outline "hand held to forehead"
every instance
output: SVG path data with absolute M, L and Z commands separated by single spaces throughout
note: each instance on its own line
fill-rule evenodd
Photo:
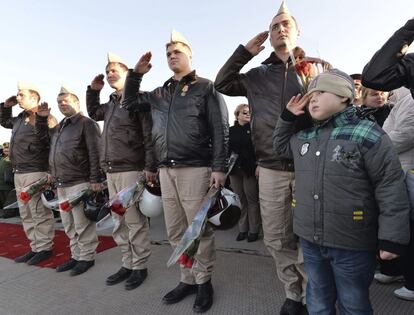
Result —
M 245 46 L 246 50 L 247 50 L 254 56 L 258 55 L 261 51 L 265 49 L 265 45 L 264 47 L 263 44 L 266 40 L 268 37 L 269 32 L 267 31 L 265 31 L 260 33 L 250 40 Z
M 145 74 L 150 71 L 151 67 L 152 69 L 152 65 L 150 62 L 152 57 L 152 53 L 150 52 L 148 52 L 141 56 L 141 57 L 137 63 L 134 68 L 134 72 L 138 73 L 139 74 Z
M 104 82 L 104 75 L 102 74 L 98 74 L 93 80 L 91 84 L 91 89 L 99 91 L 103 88 L 105 83 Z
M 8 98 L 7 98 L 5 102 L 4 103 L 4 107 L 8 108 L 9 107 L 15 106 L 17 103 L 18 105 L 17 98 L 16 96 L 12 96 Z
M 310 99 L 310 94 L 305 94 L 302 98 L 301 94 L 297 94 L 297 95 L 292 97 L 286 107 L 291 113 L 297 116 L 299 116 L 305 113 L 304 109 L 307 104 L 308 104 Z

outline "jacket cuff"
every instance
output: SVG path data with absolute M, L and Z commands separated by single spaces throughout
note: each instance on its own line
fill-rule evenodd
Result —
M 212 172 L 221 172 L 226 173 L 228 169 L 228 167 L 218 166 L 212 166 Z
M 12 111 L 12 107 L 5 107 L 5 103 L 3 102 L 1 103 L 0 104 L 0 108 L 4 113 L 9 114 L 11 115 Z
M 286 108 L 285 107 L 280 116 L 281 119 L 288 122 L 292 122 L 296 121 L 297 117 L 296 115 L 295 115 Z
M 384 250 L 395 254 L 401 255 L 405 255 L 409 246 L 385 240 L 379 240 L 379 245 L 378 245 L 380 250 Z
M 408 20 L 404 26 L 403 28 L 405 28 L 405 29 L 410 31 L 414 31 L 414 18 L 409 20 Z
M 153 166 L 149 167 L 145 167 L 144 170 L 144 171 L 153 172 L 151 173 L 156 173 L 157 172 L 157 168 L 155 167 L 151 167 Z
M 128 77 L 136 79 L 141 81 L 144 75 L 145 74 L 136 73 L 133 69 L 129 69 L 128 72 Z
M 37 123 L 46 124 L 48 123 L 48 117 L 41 116 L 36 113 L 36 121 Z
M 100 94 L 101 90 L 95 90 L 91 88 L 91 85 L 88 85 L 87 89 L 87 93 L 89 94 L 93 94 L 98 95 Z
M 254 56 L 246 49 L 244 45 L 240 44 L 237 48 L 235 52 L 238 55 L 244 59 L 246 63 L 251 60 Z

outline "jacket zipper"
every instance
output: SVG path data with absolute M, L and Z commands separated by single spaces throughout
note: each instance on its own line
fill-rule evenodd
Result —
M 321 204 L 321 197 L 323 196 L 320 196 L 319 187 L 318 183 L 320 182 L 319 174 L 319 170 L 321 158 L 321 154 L 316 158 L 317 164 L 315 168 L 315 173 L 314 178 L 316 179 L 316 183 L 315 183 L 313 195 L 314 195 L 314 197 L 317 193 L 319 197 L 316 201 L 314 198 L 314 202 Z M 316 146 L 315 150 L 320 152 L 320 147 L 319 128 L 315 129 L 316 135 Z M 319 227 L 316 223 L 316 219 L 314 219 L 314 234 L 313 236 L 315 241 L 319 244 L 320 239 L 315 239 L 316 235 L 317 236 L 316 232 L 319 228 Z M 320 205 L 319 208 L 319 215 L 320 225 L 322 225 L 323 216 L 322 213 Z M 314 218 L 316 218 L 316 213 L 314 213 Z M 313 208 L 316 209 L 316 207 Z
M 15 137 L 14 135 L 11 140 L 10 149 L 10 160 L 12 161 L 14 156 L 13 151 L 13 149 L 15 141 Z M 20 119 L 19 122 L 19 124 L 17 128 L 16 127 L 15 135 L 19 132 L 18 131 L 21 127 L 22 123 L 22 119 Z M 12 166 L 13 168 L 13 165 Z
M 288 69 L 289 65 L 288 66 L 288 61 L 285 63 L 284 78 L 282 86 L 282 96 L 281 109 L 281 113 L 283 112 L 285 105 L 285 99 L 286 85 Z
M 176 94 L 177 88 L 179 87 L 180 83 L 181 82 L 178 82 L 175 88 L 172 96 L 170 102 L 167 115 L 166 127 L 165 132 L 166 150 L 166 158 L 168 162 L 168 136 L 169 120 L 170 112 L 172 105 L 174 102 Z
M 107 152 L 108 146 L 108 131 L 110 124 L 111 121 L 114 114 L 114 112 L 116 108 L 117 104 L 114 104 L 110 115 L 107 122 L 105 122 L 106 129 L 105 138 L 105 153 L 104 151 L 105 162 L 108 162 Z
M 56 137 L 56 142 L 54 143 L 53 156 L 52 155 L 53 159 L 53 163 L 54 173 L 56 175 L 57 173 L 56 162 L 55 162 L 57 146 L 59 139 L 63 130 L 64 126 L 62 126 L 58 132 L 57 136 Z

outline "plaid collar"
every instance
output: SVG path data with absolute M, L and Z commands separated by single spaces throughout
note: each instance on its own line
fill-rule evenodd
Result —
M 331 123 L 336 127 L 340 127 L 349 124 L 349 122 L 354 120 L 357 118 L 357 114 L 356 110 L 354 106 L 347 106 L 344 110 L 335 114 L 328 119 L 323 121 L 316 121 L 315 124 L 318 128 L 326 126 L 326 125 Z

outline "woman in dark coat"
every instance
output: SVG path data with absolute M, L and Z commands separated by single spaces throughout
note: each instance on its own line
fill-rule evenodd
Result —
M 257 240 L 259 231 L 260 221 L 260 212 L 258 196 L 258 182 L 255 175 L 256 165 L 256 160 L 250 132 L 250 113 L 248 104 L 240 104 L 234 112 L 236 120 L 234 126 L 230 127 L 229 131 L 230 139 L 230 152 L 234 152 L 239 155 L 238 159 L 230 175 L 230 183 L 235 193 L 239 195 L 242 207 L 241 216 L 239 222 L 239 233 L 236 240 L 241 241 L 247 238 L 247 242 L 253 242 Z

